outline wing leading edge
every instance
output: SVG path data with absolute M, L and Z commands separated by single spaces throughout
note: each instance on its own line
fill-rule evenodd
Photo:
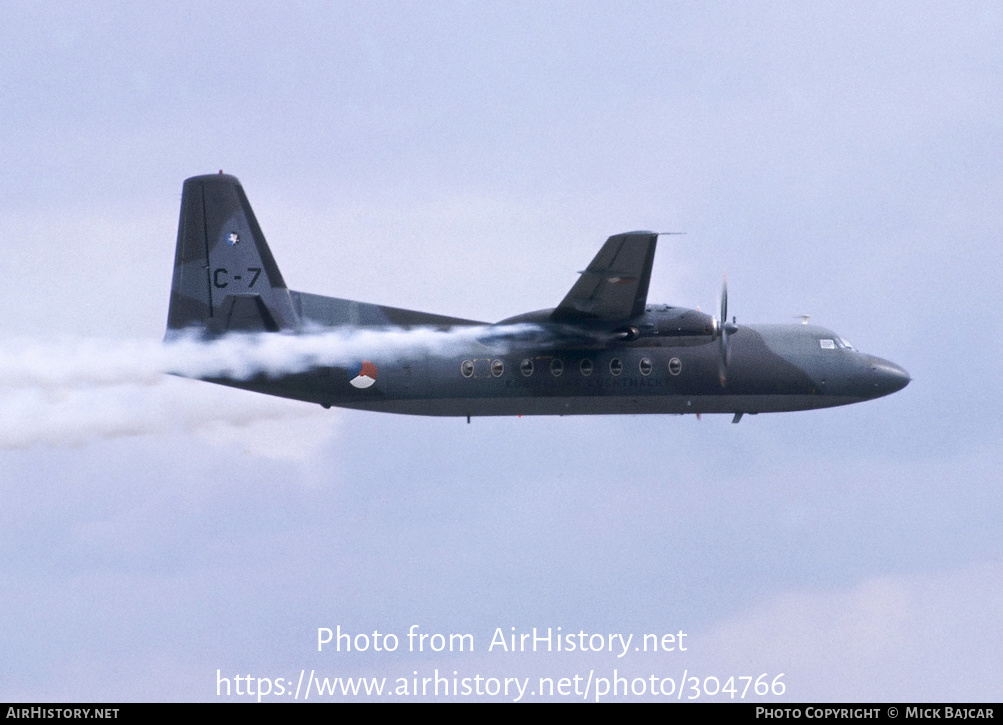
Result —
M 658 234 L 646 230 L 615 235 L 610 237 L 551 316 L 554 322 L 587 322 L 591 321 L 612 322 L 626 320 L 644 313 Z

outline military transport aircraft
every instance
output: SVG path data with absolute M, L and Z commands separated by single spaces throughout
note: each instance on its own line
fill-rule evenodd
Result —
M 212 382 L 323 405 L 406 414 L 441 416 L 558 415 L 667 413 L 674 414 L 727 413 L 737 423 L 744 414 L 805 410 L 855 403 L 894 393 L 911 382 L 906 371 L 891 362 L 858 351 L 833 331 L 809 324 L 741 325 L 727 321 L 727 289 L 722 290 L 720 317 L 681 307 L 646 303 L 658 233 L 643 231 L 612 235 L 556 308 L 523 314 L 493 324 L 288 290 L 237 178 L 221 174 L 189 178 L 184 182 L 166 340 L 193 333 L 210 340 L 234 333 L 306 334 L 327 331 L 436 329 L 477 331 L 461 351 L 421 353 L 376 351 L 366 359 L 277 376 L 258 374 L 248 379 L 205 377 Z

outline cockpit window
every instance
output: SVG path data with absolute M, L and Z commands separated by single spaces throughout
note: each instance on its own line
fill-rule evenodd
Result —
M 854 346 L 850 342 L 844 338 L 839 338 L 839 341 L 845 349 L 851 350 L 855 350 Z
M 831 339 L 820 339 L 819 341 L 822 349 L 836 349 L 835 341 Z

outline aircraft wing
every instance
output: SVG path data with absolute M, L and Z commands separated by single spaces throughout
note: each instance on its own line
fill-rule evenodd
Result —
M 629 319 L 644 312 L 658 233 L 639 231 L 620 234 L 610 237 L 551 316 L 554 322 L 615 322 Z

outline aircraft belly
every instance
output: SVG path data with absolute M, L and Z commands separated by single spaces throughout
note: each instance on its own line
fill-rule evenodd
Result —
M 485 416 L 633 414 L 716 414 L 787 412 L 837 406 L 858 402 L 863 399 L 838 396 L 801 395 L 765 395 L 761 396 L 718 395 L 714 396 L 654 396 L 530 398 L 448 398 L 424 400 L 387 400 L 345 403 L 338 403 L 339 407 L 412 415 L 437 416 Z
M 677 395 L 665 394 L 473 397 L 391 397 L 373 390 L 374 396 L 363 389 L 350 397 L 333 395 L 308 384 L 302 377 L 294 382 L 288 378 L 277 380 L 261 380 L 239 381 L 216 379 L 211 381 L 262 393 L 343 408 L 423 416 L 483 416 L 669 414 L 717 414 L 784 412 L 839 406 L 861 401 L 865 398 L 848 396 L 771 394 L 759 395 Z

